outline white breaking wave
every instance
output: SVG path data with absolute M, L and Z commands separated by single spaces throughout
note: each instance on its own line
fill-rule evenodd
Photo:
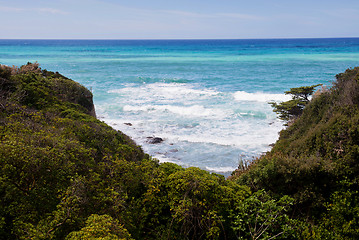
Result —
M 219 117 L 224 115 L 224 111 L 217 109 L 206 108 L 203 106 L 199 105 L 187 106 L 189 107 L 170 105 L 141 105 L 135 106 L 129 105 L 125 105 L 123 108 L 124 111 L 144 111 L 149 112 L 154 111 L 169 112 L 180 115 L 187 116 L 203 117 L 210 116 L 214 117 L 217 116 Z
M 223 173 L 232 172 L 237 169 L 235 168 L 237 167 L 206 167 L 206 170 L 213 172 L 219 173 Z
M 154 83 L 150 84 L 146 84 L 139 86 L 130 86 L 119 89 L 108 90 L 109 93 L 116 93 L 122 95 L 129 95 L 129 96 L 141 99 L 147 99 L 159 101 L 176 101 L 204 99 L 220 94 L 221 93 L 211 89 L 204 89 L 200 90 L 189 84 L 179 83 Z
M 188 83 L 162 83 L 128 84 L 122 88 L 109 90 L 113 101 L 105 103 L 97 108 L 99 115 L 104 116 L 106 122 L 130 136 L 148 153 L 157 158 L 162 162 L 174 162 L 184 166 L 197 166 L 210 171 L 225 173 L 233 171 L 238 165 L 238 155 L 255 156 L 270 149 L 269 144 L 274 143 L 278 137 L 278 133 L 282 128 L 282 122 L 277 119 L 271 108 L 266 102 L 273 101 L 285 101 L 291 97 L 283 94 L 237 92 L 222 92 L 209 88 L 199 88 L 199 86 Z M 161 137 L 164 141 L 160 144 L 148 144 L 148 137 Z
M 234 93 L 234 96 L 235 100 L 240 101 L 251 101 L 262 102 L 266 102 L 277 101 L 275 102 L 282 101 L 287 101 L 291 99 L 292 98 L 288 95 L 284 94 L 275 94 L 256 92 L 258 93 L 249 93 L 242 91 L 238 91 Z
M 169 127 L 165 126 L 161 126 L 161 136 L 172 142 L 180 142 L 201 143 L 214 144 L 224 146 L 233 146 L 243 150 L 250 151 L 256 149 L 260 149 L 261 151 L 265 151 L 269 149 L 269 144 L 274 142 L 278 134 L 282 127 L 282 121 L 276 120 L 272 123 L 271 128 L 268 127 L 269 123 L 252 124 L 249 122 L 237 121 L 233 120 L 231 122 L 216 126 L 214 122 L 210 121 L 206 124 L 202 123 L 195 127 L 188 129 L 180 128 L 177 126 Z

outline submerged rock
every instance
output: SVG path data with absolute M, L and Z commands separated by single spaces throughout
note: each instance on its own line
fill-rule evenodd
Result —
M 163 142 L 163 139 L 159 137 L 147 137 L 147 143 L 152 144 L 157 144 Z

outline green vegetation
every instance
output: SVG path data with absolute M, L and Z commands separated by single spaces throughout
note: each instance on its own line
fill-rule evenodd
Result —
M 127 136 L 96 119 L 91 92 L 82 86 L 58 73 L 42 70 L 37 63 L 29 63 L 19 68 L 0 65 L 0 239 L 359 239 L 359 189 L 358 185 L 359 167 L 358 163 L 359 151 L 359 68 L 351 69 L 337 76 L 337 81 L 331 89 L 315 94 L 310 102 L 307 97 L 312 94 L 315 86 L 292 89 L 288 93 L 293 95 L 293 100 L 305 101 L 301 113 L 288 128 L 281 132 L 280 138 L 271 151 L 251 164 L 241 166 L 230 179 L 195 168 L 184 168 L 172 163 L 160 164 L 149 156 Z
M 359 68 L 357 67 L 336 76 L 337 80 L 331 89 L 315 94 L 313 98 L 305 107 L 302 114 L 286 129 L 281 132 L 279 139 L 271 151 L 256 161 L 246 169 L 238 172 L 236 178 L 238 183 L 252 186 L 252 190 L 259 189 L 264 189 L 276 198 L 286 195 L 291 196 L 294 200 L 292 216 L 302 221 L 302 239 L 359 239 L 359 220 L 358 216 L 359 198 L 359 144 Z
M 248 217 L 255 217 L 255 206 L 249 206 L 247 199 L 253 195 L 248 187 L 224 179 L 223 175 L 211 174 L 197 168 L 185 169 L 177 165 L 169 163 L 160 164 L 148 156 L 127 136 L 111 128 L 95 118 L 91 92 L 78 84 L 60 74 L 40 69 L 38 64 L 29 63 L 19 68 L 0 66 L 0 202 L 0 239 L 234 239 L 245 234 L 246 228 L 238 223 L 241 210 L 237 208 L 240 204 L 254 210 Z M 271 225 L 270 235 L 282 230 L 281 227 Z
M 273 102 L 270 103 L 274 109 L 274 112 L 278 113 L 281 120 L 289 121 L 293 121 L 294 120 L 302 114 L 303 110 L 307 103 L 309 103 L 309 98 L 313 93 L 315 88 L 321 85 L 322 84 L 318 84 L 318 85 L 307 86 L 296 88 L 291 88 L 290 91 L 286 91 L 285 94 L 289 94 L 292 95 L 292 99 L 288 101 L 279 103 Z

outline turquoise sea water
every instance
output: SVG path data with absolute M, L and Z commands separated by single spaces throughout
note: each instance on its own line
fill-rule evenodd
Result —
M 96 111 L 99 118 L 130 136 L 149 153 L 161 161 L 170 161 L 185 166 L 195 166 L 212 171 L 227 174 L 236 168 L 240 158 L 251 159 L 270 149 L 269 144 L 274 143 L 278 137 L 278 133 L 283 127 L 268 104 L 268 101 L 282 101 L 289 98 L 282 93 L 292 87 L 322 83 L 328 86 L 335 78 L 335 74 L 342 72 L 351 67 L 359 66 L 359 39 L 283 39 L 261 40 L 0 40 L 0 63 L 8 65 L 21 65 L 38 60 L 42 68 L 59 72 L 93 90 Z M 147 137 L 163 137 L 164 143 L 152 145 L 147 143 Z

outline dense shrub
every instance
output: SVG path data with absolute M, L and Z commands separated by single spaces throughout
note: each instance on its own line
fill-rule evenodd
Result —
M 304 220 L 308 225 L 302 229 L 304 239 L 356 239 L 358 235 L 357 231 L 359 227 L 356 212 L 358 208 L 359 152 L 359 68 L 354 68 L 336 76 L 337 80 L 331 89 L 324 91 L 320 94 L 315 96 L 306 106 L 301 116 L 295 120 L 292 124 L 280 133 L 280 137 L 271 152 L 253 162 L 247 171 L 237 171 L 236 178 L 239 183 L 248 185 L 255 189 L 265 189 L 277 197 L 288 195 L 294 198 L 293 216 Z
M 91 116 L 93 108 L 91 92 L 69 79 L 64 78 L 60 75 L 42 71 L 37 64 L 30 64 L 17 68 L 1 67 L 1 73 L 0 90 L 2 94 L 0 121 L 0 201 L 2 206 L 0 211 L 1 227 L 0 234 L 4 239 L 36 237 L 45 239 L 52 238 L 63 238 L 69 231 L 77 229 L 89 215 L 92 211 L 97 212 L 109 205 L 114 208 L 125 201 L 126 197 L 122 193 L 111 190 L 111 183 L 103 181 L 108 175 L 101 176 L 101 163 L 111 158 L 137 163 L 148 158 L 134 142 L 123 134 L 113 129 Z
M 1 102 L 0 123 L 0 239 L 131 239 L 236 239 L 232 221 L 238 210 L 233 210 L 241 202 L 251 195 L 249 188 L 230 181 L 226 181 L 223 176 L 206 172 L 197 168 L 185 169 L 177 165 L 169 163 L 160 164 L 146 154 L 127 136 L 94 118 L 91 92 L 69 79 L 57 73 L 41 70 L 37 64 L 28 64 L 19 68 L 1 67 L 0 90 L 2 94 Z
M 280 138 L 271 151 L 249 165 L 243 164 L 229 180 L 220 175 L 214 174 L 195 168 L 184 168 L 172 163 L 160 163 L 146 154 L 127 136 L 96 119 L 90 91 L 58 73 L 42 70 L 37 63 L 30 63 L 19 68 L 0 65 L 0 239 L 318 239 L 358 239 L 359 169 L 359 124 L 358 93 L 359 69 L 355 68 L 337 76 L 337 81 L 332 88 L 317 95 L 306 105 L 301 116 L 280 134 Z

